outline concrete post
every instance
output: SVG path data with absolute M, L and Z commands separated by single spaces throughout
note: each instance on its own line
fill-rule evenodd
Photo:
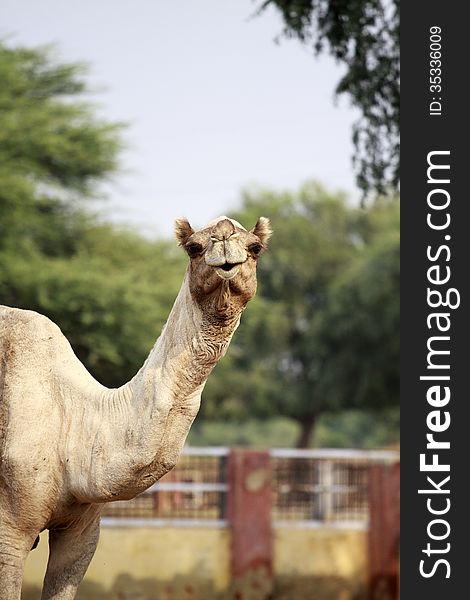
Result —
M 399 512 L 400 464 L 391 465 L 374 465 L 369 468 L 369 493 L 370 519 L 368 552 L 369 570 L 369 600 L 397 600 L 399 596 L 398 570 L 399 562 L 399 539 L 400 531 Z
M 231 598 L 235 600 L 263 600 L 268 597 L 272 590 L 272 554 L 273 550 L 271 516 L 271 504 L 272 500 L 270 454 L 265 451 L 241 450 L 232 450 L 229 456 L 228 469 L 229 492 L 228 497 L 228 515 L 231 531 L 231 567 L 233 584 Z

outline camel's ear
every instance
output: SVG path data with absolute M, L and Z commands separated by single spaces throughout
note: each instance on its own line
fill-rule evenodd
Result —
M 272 228 L 271 228 L 269 219 L 265 217 L 259 217 L 259 218 L 254 228 L 249 231 L 257 236 L 260 240 L 266 249 L 268 241 L 271 236 L 272 232 Z
M 179 245 L 184 246 L 190 237 L 194 232 L 191 226 L 187 220 L 183 218 L 175 220 L 175 235 Z

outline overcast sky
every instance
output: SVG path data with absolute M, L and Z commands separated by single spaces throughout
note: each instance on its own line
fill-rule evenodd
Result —
M 12 44 L 37 45 L 56 42 L 61 60 L 86 61 L 90 66 L 89 84 L 94 91 L 93 101 L 100 103 L 99 114 L 107 119 L 129 122 L 129 126 L 123 135 L 128 148 L 122 155 L 123 172 L 107 190 L 106 214 L 116 222 L 132 224 L 145 234 L 171 234 L 175 217 L 185 216 L 196 226 L 202 226 L 210 219 L 237 207 L 241 189 L 255 184 L 276 189 L 295 189 L 307 179 L 315 178 L 331 189 L 344 189 L 356 200 L 358 196 L 351 165 L 352 152 L 351 125 L 355 116 L 345 97 L 335 106 L 334 89 L 341 74 L 340 68 L 329 58 L 316 59 L 297 40 L 283 40 L 277 45 L 273 40 L 282 30 L 282 21 L 275 10 L 253 17 L 260 0 L 93 0 L 3 0 L 0 35 Z

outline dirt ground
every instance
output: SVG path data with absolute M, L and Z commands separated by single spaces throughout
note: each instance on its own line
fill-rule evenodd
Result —
M 193 583 L 187 581 L 175 581 L 170 584 L 157 582 L 153 579 L 135 579 L 127 575 L 123 575 L 117 578 L 111 590 L 105 590 L 103 586 L 93 583 L 83 582 L 75 600 L 365 600 L 366 596 L 363 586 L 340 578 L 328 577 L 276 579 L 270 584 L 255 578 L 240 585 L 235 585 L 228 591 L 224 593 L 216 593 L 209 582 L 198 581 Z M 40 600 L 40 589 L 36 587 L 29 587 L 23 590 L 22 600 Z

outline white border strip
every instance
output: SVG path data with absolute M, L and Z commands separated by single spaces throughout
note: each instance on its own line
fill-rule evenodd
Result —
M 350 521 L 325 521 L 287 520 L 282 521 L 278 520 L 273 520 L 273 528 L 276 529 L 344 529 L 363 530 L 367 530 L 369 526 L 367 518 L 366 520 Z
M 159 481 L 154 484 L 144 491 L 141 495 L 155 493 L 161 491 L 188 492 L 227 492 L 229 488 L 228 484 L 222 483 L 185 482 L 171 482 Z
M 287 458 L 310 458 L 365 459 L 381 461 L 394 461 L 399 460 L 400 456 L 399 451 L 391 450 L 372 450 L 354 449 L 332 448 L 304 449 L 288 448 L 276 448 L 268 450 L 272 457 Z M 228 456 L 230 452 L 230 448 L 226 447 L 207 447 L 185 446 L 182 451 L 182 455 L 191 456 L 213 456 L 215 457 Z
M 151 528 L 177 527 L 184 528 L 216 528 L 214 529 L 228 528 L 228 520 L 178 519 L 133 518 L 129 517 L 104 517 L 100 520 L 103 527 L 128 528 L 142 528 L 140 527 Z
M 229 524 L 228 520 L 178 519 L 131 518 L 107 517 L 101 518 L 101 525 L 106 528 L 169 528 L 173 527 L 177 528 L 198 529 L 225 529 L 229 528 Z M 369 526 L 367 519 L 359 521 L 339 521 L 335 522 L 296 520 L 273 520 L 273 529 L 334 529 L 367 530 Z
M 182 451 L 182 455 L 193 456 L 215 456 L 213 457 L 227 456 L 231 450 L 227 447 L 201 447 L 185 446 Z
M 270 450 L 270 456 L 277 458 L 302 458 L 325 459 L 355 459 L 390 462 L 398 461 L 400 456 L 399 452 L 395 451 L 381 450 L 367 450 L 345 449 L 305 449 L 279 448 Z

